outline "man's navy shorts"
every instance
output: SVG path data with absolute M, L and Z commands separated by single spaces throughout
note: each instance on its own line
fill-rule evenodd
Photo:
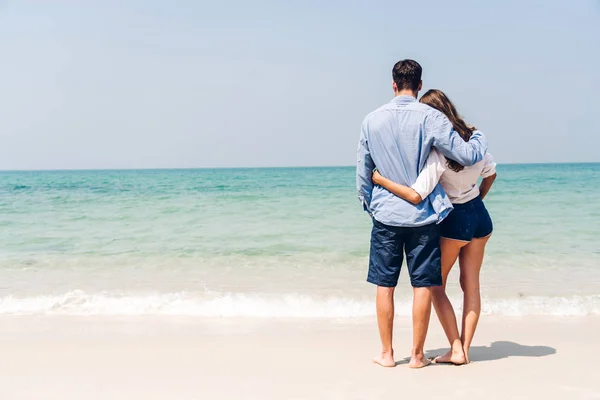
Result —
M 408 269 L 412 286 L 417 287 L 442 286 L 440 239 L 440 227 L 436 224 L 427 225 L 422 227 L 396 227 L 383 224 L 373 219 L 373 223 L 370 252 L 369 269 L 367 281 L 376 285 L 386 287 L 396 287 L 398 280 L 405 252 L 406 256 Z

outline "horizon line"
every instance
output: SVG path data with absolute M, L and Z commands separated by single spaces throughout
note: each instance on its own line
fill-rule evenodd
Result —
M 47 169 L 0 169 L 0 173 L 9 172 L 80 172 L 123 171 L 160 171 L 203 170 L 227 170 L 260 169 L 312 169 L 335 168 L 354 168 L 356 165 L 331 165 L 327 166 L 319 165 L 313 166 L 265 166 L 243 167 L 168 167 L 146 168 L 69 168 Z M 589 164 L 600 164 L 600 161 L 585 161 L 581 162 L 522 162 L 496 163 L 499 165 L 515 166 L 522 165 L 566 165 Z

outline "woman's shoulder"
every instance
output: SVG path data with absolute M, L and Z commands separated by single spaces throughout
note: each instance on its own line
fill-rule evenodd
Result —
M 441 173 L 443 173 L 447 168 L 447 160 L 445 156 L 439 152 L 436 148 L 432 148 L 432 149 L 429 155 L 426 163 L 428 167 L 433 167 Z
M 493 163 L 494 167 L 496 164 L 494 160 L 494 158 L 491 153 L 487 152 L 486 152 L 482 161 L 485 165 L 492 165 Z

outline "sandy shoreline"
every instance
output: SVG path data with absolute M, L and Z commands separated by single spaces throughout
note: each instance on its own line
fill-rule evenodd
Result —
M 483 318 L 471 355 L 474 363 L 466 367 L 433 366 L 420 371 L 409 370 L 402 359 L 409 354 L 411 333 L 408 318 L 397 320 L 395 336 L 398 367 L 386 370 L 368 362 L 380 347 L 373 320 L 278 320 L 242 319 L 208 320 L 185 318 L 151 318 L 1 317 L 0 350 L 4 361 L 0 365 L 0 399 L 363 399 L 445 394 L 446 399 L 464 398 L 511 399 L 545 398 L 550 399 L 600 399 L 600 384 L 597 378 L 598 367 L 594 356 L 600 349 L 600 317 L 570 318 Z M 447 347 L 441 328 L 434 322 L 426 346 L 430 355 L 441 354 Z

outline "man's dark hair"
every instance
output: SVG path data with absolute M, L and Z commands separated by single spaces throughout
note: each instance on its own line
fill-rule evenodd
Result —
M 422 68 L 419 63 L 413 60 L 407 59 L 398 62 L 394 65 L 392 73 L 394 82 L 395 82 L 398 90 L 409 89 L 407 90 L 417 91 L 422 77 Z

